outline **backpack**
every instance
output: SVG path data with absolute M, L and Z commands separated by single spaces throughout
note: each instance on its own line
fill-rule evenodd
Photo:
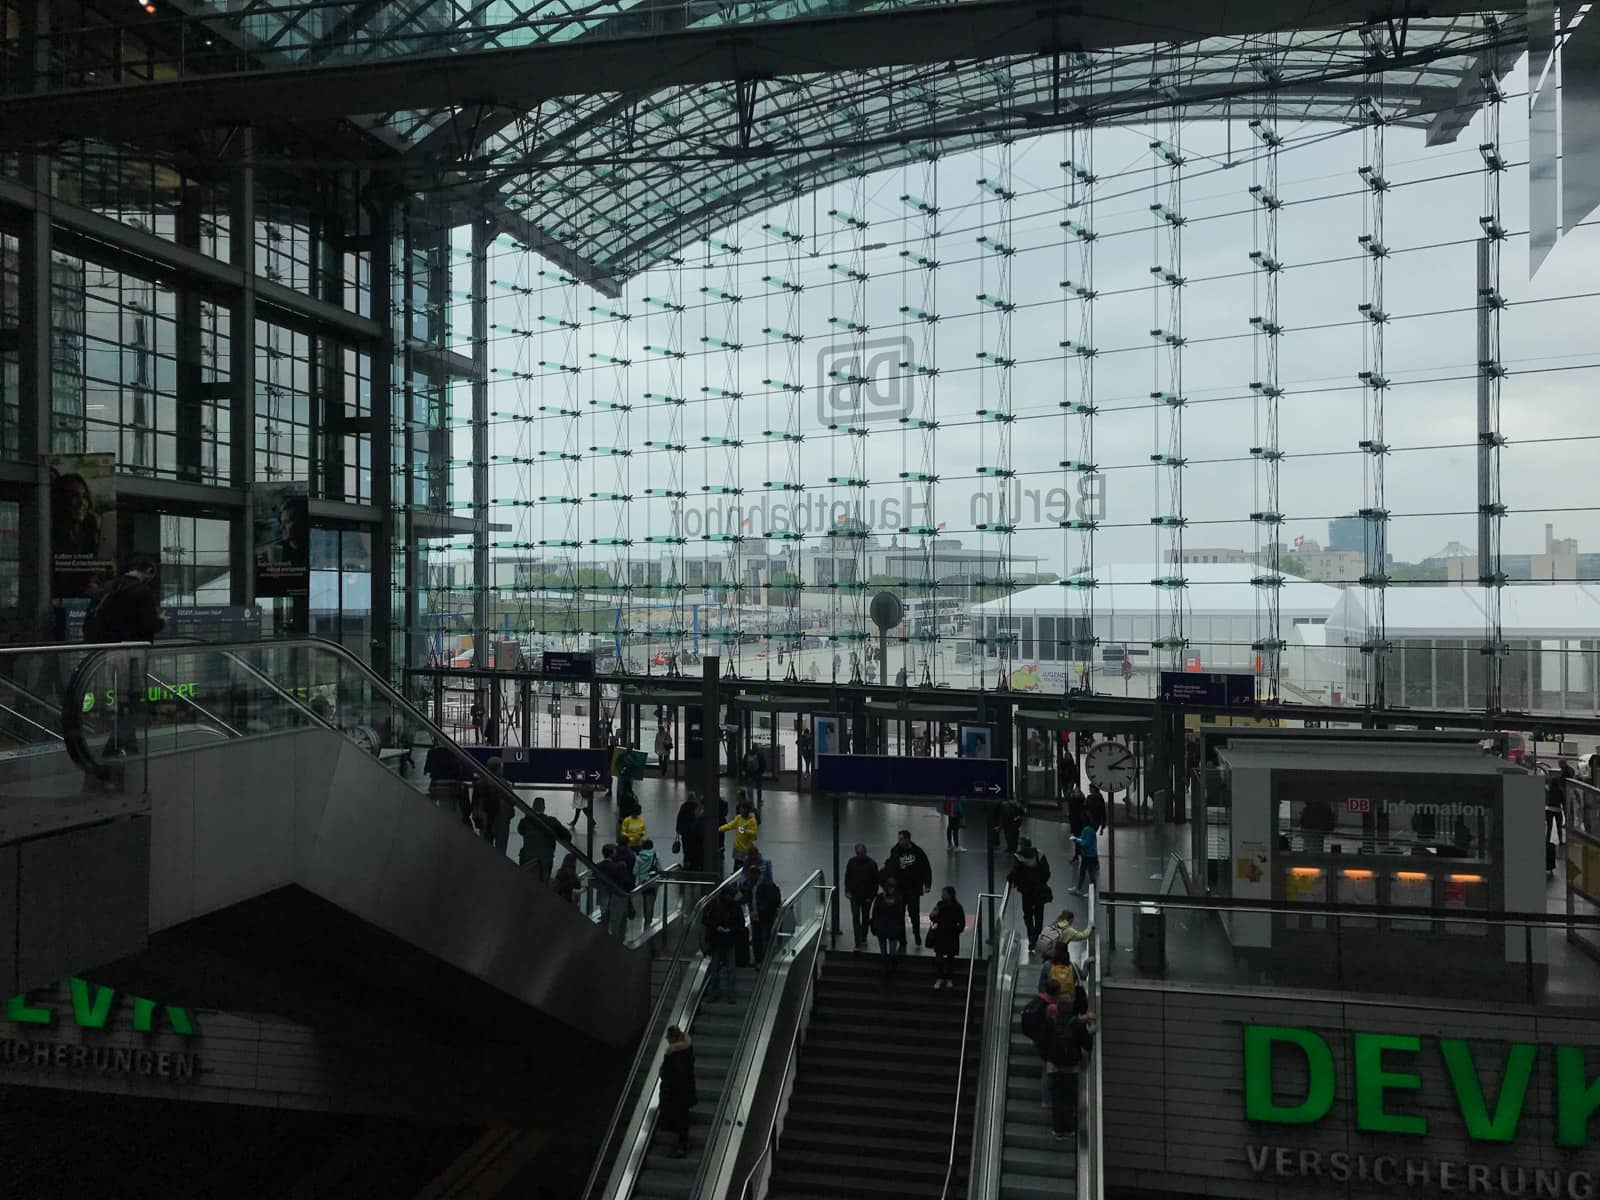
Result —
M 1036 996 L 1025 1005 L 1020 1014 L 1020 1028 L 1025 1037 L 1044 1053 L 1044 1039 L 1050 1035 L 1050 1022 L 1047 1002 L 1043 996 Z
M 1076 990 L 1076 975 L 1070 964 L 1058 964 L 1051 965 L 1047 977 L 1057 981 L 1059 988 L 1059 997 L 1070 1005 L 1075 997 Z
M 94 595 L 83 625 L 83 640 L 87 643 L 100 643 L 120 640 L 120 627 L 112 621 L 119 603 L 116 598 L 126 589 L 126 576 L 119 576 L 102 586 Z
M 1076 1020 L 1057 1020 L 1050 1034 L 1048 1046 L 1043 1053 L 1048 1062 L 1060 1068 L 1075 1068 L 1082 1060 L 1082 1048 L 1075 1036 Z

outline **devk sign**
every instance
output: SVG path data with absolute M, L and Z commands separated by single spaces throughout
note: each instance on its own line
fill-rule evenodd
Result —
M 1591 1121 L 1600 1105 L 1600 1076 L 1589 1078 L 1584 1047 L 1513 1042 L 1506 1049 L 1503 1061 L 1489 1064 L 1488 1078 L 1500 1077 L 1499 1089 L 1491 1096 L 1469 1042 L 1460 1039 L 1352 1032 L 1348 1090 L 1356 1130 L 1366 1134 L 1426 1138 L 1430 1119 L 1416 1108 L 1424 1086 L 1420 1068 L 1429 1054 L 1441 1065 L 1452 1096 L 1451 1108 L 1470 1142 L 1504 1145 L 1543 1133 L 1559 1147 L 1576 1152 L 1571 1168 L 1495 1164 L 1426 1155 L 1425 1151 L 1385 1153 L 1378 1140 L 1372 1149 L 1324 1152 L 1283 1145 L 1254 1144 L 1244 1147 L 1249 1164 L 1256 1176 L 1317 1179 L 1336 1184 L 1357 1183 L 1384 1189 L 1417 1188 L 1482 1195 L 1600 1200 L 1600 1183 L 1586 1154 Z M 1247 1120 L 1267 1125 L 1306 1126 L 1322 1121 L 1332 1110 L 1339 1082 L 1334 1053 L 1323 1035 L 1305 1028 L 1247 1024 L 1244 1030 L 1244 1093 Z M 1545 1132 L 1524 1128 L 1523 1112 L 1539 1054 L 1553 1054 L 1553 1128 Z M 1282 1066 L 1299 1066 L 1305 1083 L 1282 1095 L 1274 1083 L 1274 1059 Z

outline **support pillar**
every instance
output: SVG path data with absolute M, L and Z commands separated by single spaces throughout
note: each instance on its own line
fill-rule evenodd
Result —
M 230 480 L 245 493 L 246 502 L 231 540 L 231 601 L 236 604 L 252 604 L 256 601 L 253 508 L 252 494 L 255 480 L 256 394 L 256 282 L 254 132 L 248 128 L 237 131 L 236 140 L 241 161 L 233 172 L 229 214 L 229 248 L 231 262 L 243 272 L 243 286 L 234 303 L 230 317 L 229 374 L 231 388 L 230 437 Z
M 706 655 L 702 661 L 702 758 L 699 785 L 704 805 L 703 834 L 703 859 L 712 875 L 721 877 L 723 864 L 719 852 L 718 821 L 720 789 L 720 661 L 717 655 Z
M 32 496 L 20 507 L 21 611 L 40 637 L 54 636 L 51 618 L 51 514 L 49 473 L 43 457 L 52 450 L 52 294 L 51 279 L 52 235 L 46 199 L 49 193 L 50 163 L 45 156 L 27 156 L 21 160 L 21 179 L 34 190 L 39 204 L 27 214 L 19 232 L 19 367 L 20 454 L 36 468 L 36 484 Z M 45 85 L 49 64 L 50 3 L 46 0 L 35 0 L 20 6 L 22 52 L 20 66 L 24 91 Z
M 475 591 L 473 603 L 475 646 L 486 647 L 491 631 L 490 597 L 492 585 L 488 522 L 489 483 L 488 406 L 488 254 L 494 233 L 487 222 L 475 221 L 472 228 L 470 300 L 470 325 L 474 374 L 470 387 L 472 432 L 473 554 Z

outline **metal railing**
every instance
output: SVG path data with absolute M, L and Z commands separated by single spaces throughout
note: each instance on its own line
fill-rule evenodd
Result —
M 955 1173 L 958 1148 L 968 1041 L 972 1016 L 972 1006 L 977 965 L 981 956 L 983 919 L 983 911 L 986 903 L 992 911 L 996 902 L 1000 902 L 999 915 L 990 917 L 992 921 L 1002 921 L 1013 889 L 1008 885 L 1004 894 L 980 893 L 977 904 L 974 947 L 970 957 L 954 1101 L 951 1122 L 947 1167 L 941 1191 L 941 1200 L 948 1200 Z M 997 931 L 991 943 L 996 952 L 1004 943 L 1004 930 L 996 926 Z M 986 988 L 986 1004 L 991 1017 L 996 1011 L 994 1007 L 994 993 Z M 991 954 L 991 968 L 986 973 L 986 981 L 993 982 L 994 966 L 999 962 L 997 954 Z M 972 1168 L 969 1157 L 969 1173 Z
M 984 1200 L 997 1200 L 999 1193 L 1006 1089 L 1009 1073 L 1012 1004 L 1018 975 L 1026 959 L 1023 939 L 1009 921 L 1016 892 L 1008 886 L 1003 896 L 984 894 L 979 902 L 1000 900 L 998 909 L 993 909 L 985 998 L 987 1017 L 984 1026 L 968 1173 L 967 1196 Z M 947 1172 L 945 1194 L 948 1198 L 951 1179 Z M 981 912 L 977 928 L 982 928 Z
M 783 1097 L 787 1090 L 816 977 L 814 957 L 808 965 L 806 984 L 787 1049 L 783 1081 L 762 1138 L 762 1152 L 755 1159 L 736 1192 L 730 1191 L 739 1148 L 747 1135 L 756 1088 L 771 1053 L 777 1013 L 790 972 L 807 949 L 820 949 L 834 897 L 834 888 L 824 882 L 821 871 L 814 871 L 787 900 L 774 923 L 774 939 L 767 949 L 751 1004 L 744 1018 L 734 1052 L 735 1082 L 723 1092 L 708 1129 L 704 1155 L 689 1194 L 708 1197 L 731 1195 L 746 1198 L 762 1165 L 771 1160 L 777 1128 L 784 1112 Z M 808 911 L 802 912 L 802 901 L 814 901 Z M 785 923 L 790 926 L 786 937 L 779 941 Z
M 660 991 L 653 1004 L 640 1041 L 581 1195 L 586 1200 L 593 1200 L 601 1194 L 596 1191 L 616 1169 L 617 1160 L 621 1157 L 624 1117 L 639 1113 L 647 1125 L 649 1113 L 641 1111 L 644 1089 L 653 1085 L 653 1076 L 647 1080 L 648 1068 L 654 1064 L 667 1028 L 682 1016 L 673 1016 L 675 1004 L 681 1008 L 694 998 L 683 996 L 686 984 L 699 965 L 698 933 L 706 905 L 726 889 L 736 886 L 744 873 L 741 869 L 714 885 L 707 884 L 707 892 L 686 915 Z
M 1077 1110 L 1077 1200 L 1104 1200 L 1103 1128 L 1102 1119 L 1102 1056 L 1098 1046 L 1092 1048 L 1080 1067 L 1077 1083 L 1079 1090 Z M 1103 947 L 1097 888 L 1091 883 L 1088 895 L 1088 911 L 1094 919 L 1090 942 L 1090 950 L 1083 974 L 1083 984 L 1087 989 L 1087 1012 L 1099 1018 L 1101 997 L 1100 974 Z

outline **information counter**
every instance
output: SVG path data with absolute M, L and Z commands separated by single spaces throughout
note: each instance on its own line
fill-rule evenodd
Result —
M 1451 911 L 1479 914 L 1544 912 L 1543 783 L 1532 773 L 1471 746 L 1275 739 L 1236 742 L 1218 751 L 1222 785 L 1230 799 L 1231 867 L 1227 890 L 1237 899 L 1270 901 L 1279 911 L 1232 913 L 1228 931 L 1236 950 L 1267 953 L 1286 968 L 1335 952 L 1410 971 L 1462 968 L 1465 958 L 1523 965 L 1547 960 L 1541 931 L 1447 920 Z M 1294 906 L 1353 905 L 1372 910 L 1371 917 L 1294 916 Z M 1431 909 L 1431 916 L 1385 912 L 1394 909 Z

